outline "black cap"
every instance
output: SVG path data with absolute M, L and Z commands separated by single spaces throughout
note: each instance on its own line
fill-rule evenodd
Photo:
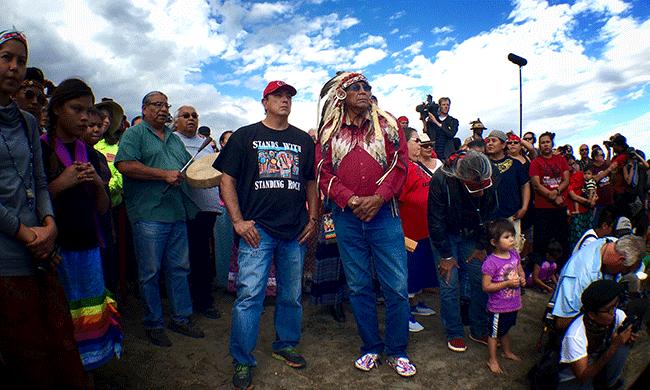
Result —
M 622 146 L 624 147 L 628 147 L 625 137 L 621 135 L 617 135 L 612 141 L 614 145 Z
M 211 130 L 209 127 L 205 126 L 200 126 L 198 130 L 198 134 L 205 135 L 203 136 L 207 136 L 211 135 Z
M 597 312 L 611 302 L 623 292 L 626 286 L 609 279 L 603 279 L 592 282 L 583 292 L 581 296 L 582 308 L 584 312 Z

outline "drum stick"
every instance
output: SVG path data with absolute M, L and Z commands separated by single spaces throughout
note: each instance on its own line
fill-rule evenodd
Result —
M 212 140 L 211 136 L 207 136 L 206 138 L 195 154 L 191 158 L 180 171 L 182 174 L 186 170 L 189 165 L 194 161 L 197 156 Z M 163 191 L 163 194 L 167 192 L 171 186 L 171 184 L 168 184 Z

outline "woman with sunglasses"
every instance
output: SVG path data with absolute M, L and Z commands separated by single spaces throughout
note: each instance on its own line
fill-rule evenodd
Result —
M 0 31 L 0 262 L 0 353 L 5 364 L 15 377 L 13 387 L 36 388 L 50 388 L 54 386 L 84 388 L 86 381 L 73 331 L 74 327 L 62 283 L 54 267 L 61 260 L 55 251 L 54 242 L 58 234 L 43 165 L 38 123 L 33 116 L 21 110 L 12 97 L 18 91 L 25 76 L 28 55 L 26 37 L 20 32 L 13 30 Z
M 537 154 L 531 143 L 520 138 L 511 131 L 506 134 L 508 137 L 506 144 L 507 155 L 521 162 L 526 172 L 529 172 L 531 160 L 528 156 Z M 526 213 L 521 219 L 521 231 L 524 238 L 524 243 L 520 255 L 522 259 L 526 258 L 532 249 L 531 234 L 531 228 L 533 223 L 534 203 L 534 198 L 532 196 Z
M 424 301 L 418 301 L 417 296 L 424 288 L 438 287 L 433 256 L 428 235 L 427 215 L 429 184 L 432 177 L 417 164 L 418 158 L 421 154 L 420 138 L 416 130 L 405 126 L 404 131 L 407 140 L 409 163 L 406 182 L 399 197 L 399 208 L 404 235 L 414 246 L 407 246 L 407 266 L 408 270 L 407 287 L 411 309 L 409 321 L 409 332 L 419 332 L 425 328 L 416 321 L 414 315 L 420 315 L 427 316 L 435 314 L 434 310 L 426 306 Z
M 434 146 L 426 133 L 422 133 L 420 136 L 420 151 L 418 159 L 416 162 L 419 167 L 426 173 L 431 177 L 435 172 L 438 169 L 443 165 L 433 150 Z
M 21 84 L 20 88 L 12 95 L 13 100 L 17 102 L 20 108 L 30 113 L 40 122 L 42 115 L 43 108 L 47 105 L 48 101 L 45 92 L 45 81 L 43 73 L 40 69 L 32 67 L 27 69 L 25 78 Z

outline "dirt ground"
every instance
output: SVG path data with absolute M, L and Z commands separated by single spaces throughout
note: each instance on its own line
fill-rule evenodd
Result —
M 345 305 L 347 320 L 343 325 L 335 322 L 323 306 L 310 306 L 308 293 L 303 295 L 304 310 L 302 339 L 298 349 L 307 361 L 307 368 L 296 370 L 271 357 L 271 343 L 275 336 L 273 326 L 273 299 L 266 300 L 257 347 L 254 353 L 259 365 L 253 370 L 254 389 L 454 389 L 529 389 L 525 374 L 539 356 L 534 346 L 542 328 L 540 319 L 549 296 L 529 289 L 523 297 L 523 307 L 518 315 L 517 324 L 511 331 L 514 352 L 523 362 L 500 360 L 504 375 L 493 375 L 486 365 L 487 347 L 465 338 L 469 348 L 463 353 L 448 351 L 439 315 L 416 317 L 426 330 L 409 335 L 408 356 L 418 369 L 417 374 L 411 378 L 401 378 L 385 363 L 369 372 L 363 372 L 354 368 L 353 363 L 358 356 L 361 343 L 349 304 Z M 193 317 L 206 333 L 205 339 L 193 339 L 168 331 L 173 346 L 169 348 L 155 347 L 147 339 L 140 321 L 142 304 L 135 296 L 129 296 L 120 308 L 125 326 L 122 359 L 114 359 L 94 371 L 96 389 L 229 389 L 234 368 L 228 350 L 231 311 L 235 296 L 223 290 L 214 291 L 217 306 L 222 313 L 222 318 L 214 320 L 197 315 Z M 646 331 L 642 331 L 641 336 L 632 350 L 624 369 L 623 378 L 631 385 L 650 361 L 650 339 Z M 438 312 L 439 306 L 438 295 L 424 292 L 423 299 Z M 383 321 L 384 306 L 379 305 L 380 320 Z

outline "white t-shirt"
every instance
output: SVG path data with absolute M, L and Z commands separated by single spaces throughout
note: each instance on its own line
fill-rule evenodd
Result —
M 586 331 L 583 319 L 583 315 L 580 315 L 571 323 L 567 330 L 563 339 L 560 354 L 560 363 L 571 363 L 581 359 L 587 355 L 587 338 Z M 615 321 L 613 329 L 614 333 L 623 322 L 627 315 L 620 309 L 616 309 L 615 316 Z M 561 369 L 558 375 L 561 382 L 569 380 L 575 377 L 569 366 Z M 593 357 L 589 356 L 589 364 L 593 364 Z

